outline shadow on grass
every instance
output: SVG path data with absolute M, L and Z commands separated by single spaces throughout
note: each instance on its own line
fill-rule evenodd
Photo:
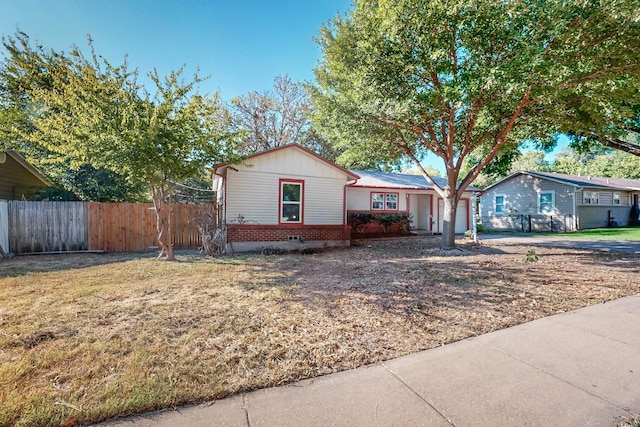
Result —
M 45 273 L 86 268 L 139 260 L 155 260 L 158 254 L 157 252 L 148 252 L 144 253 L 81 253 L 46 255 L 20 255 L 10 259 L 0 261 L 0 278 L 7 277 L 18 277 L 31 274 Z M 197 250 L 175 250 L 176 262 L 181 263 L 211 262 L 212 258 L 207 258 Z M 230 258 L 219 258 L 228 262 L 242 262 L 242 256 Z M 158 261 L 159 264 L 167 261 Z

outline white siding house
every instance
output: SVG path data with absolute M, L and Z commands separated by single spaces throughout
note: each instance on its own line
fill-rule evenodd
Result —
M 481 223 L 486 229 L 538 231 L 548 230 L 571 231 L 581 229 L 634 224 L 632 216 L 633 205 L 637 207 L 640 194 L 640 181 L 599 177 L 592 177 L 551 173 L 518 171 L 490 186 L 485 189 L 481 199 L 480 210 Z
M 224 221 L 228 224 L 228 243 L 233 251 L 253 250 L 262 247 L 281 247 L 294 248 L 348 245 L 350 238 L 345 218 L 345 186 L 359 176 L 318 156 L 295 143 L 249 156 L 242 165 L 219 165 L 214 176 L 214 185 L 223 204 Z
M 392 214 L 411 215 L 410 229 L 435 233 L 442 233 L 442 201 L 433 187 L 421 176 L 365 171 L 349 171 L 296 144 L 290 144 L 250 156 L 242 164 L 220 165 L 215 170 L 213 182 L 223 209 L 223 221 L 227 226 L 227 248 L 233 251 L 255 250 L 264 247 L 279 247 L 291 249 L 303 249 L 309 247 L 350 245 L 351 228 L 347 215 L 353 213 Z M 458 205 L 456 231 L 463 234 L 471 225 L 470 199 L 477 188 L 470 188 Z M 439 186 L 445 184 L 444 178 L 435 178 Z

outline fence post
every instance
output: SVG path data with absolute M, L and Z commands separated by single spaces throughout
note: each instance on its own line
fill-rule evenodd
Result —
M 9 235 L 8 206 L 8 202 L 4 200 L 0 200 L 0 245 L 6 254 L 12 250 L 9 247 Z

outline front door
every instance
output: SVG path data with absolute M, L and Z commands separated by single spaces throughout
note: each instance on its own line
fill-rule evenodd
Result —
M 410 212 L 412 217 L 412 227 L 417 230 L 431 231 L 431 220 L 432 216 L 431 211 L 431 195 L 421 194 L 411 194 L 409 197 Z

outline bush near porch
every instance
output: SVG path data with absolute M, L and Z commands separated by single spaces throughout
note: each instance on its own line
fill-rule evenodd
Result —
M 352 228 L 352 237 L 386 237 L 406 235 L 410 233 L 410 229 L 411 215 L 407 213 L 383 213 L 361 212 L 348 212 L 348 223 Z

